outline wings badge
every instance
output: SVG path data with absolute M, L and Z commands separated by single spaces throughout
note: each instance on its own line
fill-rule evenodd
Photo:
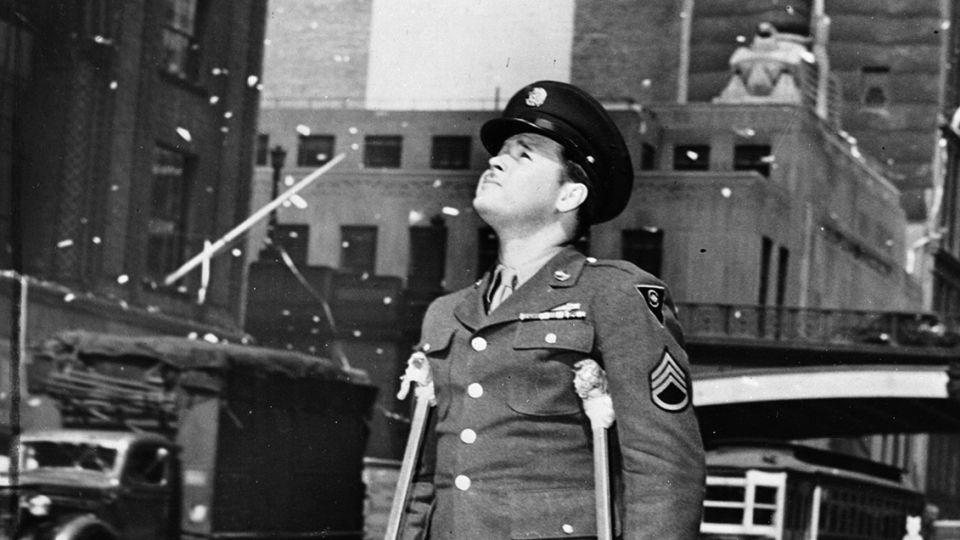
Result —
M 649 374 L 651 398 L 655 405 L 666 412 L 679 412 L 685 409 L 690 402 L 690 380 L 688 374 L 670 354 L 668 350 L 664 349 L 662 358 L 658 365 Z

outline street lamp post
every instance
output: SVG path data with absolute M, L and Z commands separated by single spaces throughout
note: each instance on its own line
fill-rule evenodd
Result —
M 287 152 L 282 146 L 276 145 L 270 151 L 270 158 L 272 170 L 272 178 L 271 201 L 275 200 L 279 195 L 279 187 L 282 169 L 284 165 Z M 277 223 L 277 211 L 275 207 L 269 214 L 268 225 L 268 231 L 269 245 L 264 247 L 261 251 L 260 255 L 260 259 L 279 260 L 278 253 L 276 249 L 278 239 L 276 235 Z

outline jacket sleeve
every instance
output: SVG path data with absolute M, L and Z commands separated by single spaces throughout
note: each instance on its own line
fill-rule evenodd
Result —
M 623 539 L 689 540 L 697 538 L 703 501 L 705 471 L 703 446 L 692 404 L 692 390 L 688 360 L 682 345 L 682 336 L 663 284 L 649 276 L 618 271 L 600 292 L 594 302 L 597 351 L 607 372 L 616 418 L 616 428 L 621 452 L 623 492 L 621 503 Z M 659 295 L 649 297 L 650 285 Z

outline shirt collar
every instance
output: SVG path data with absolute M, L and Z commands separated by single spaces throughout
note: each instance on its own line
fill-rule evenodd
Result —
M 517 276 L 517 287 L 518 287 L 535 275 L 544 265 L 560 252 L 564 250 L 564 246 L 552 246 L 537 253 L 532 257 L 527 259 L 515 267 L 508 266 L 498 262 L 498 266 L 502 266 Z

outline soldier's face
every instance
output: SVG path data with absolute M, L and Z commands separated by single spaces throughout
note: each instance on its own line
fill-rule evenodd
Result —
M 550 138 L 535 134 L 518 134 L 506 140 L 498 154 L 489 160 L 489 167 L 479 179 L 473 203 L 480 216 L 491 225 L 514 223 L 537 225 L 544 224 L 555 218 L 561 191 L 561 181 L 563 169 L 561 146 Z

